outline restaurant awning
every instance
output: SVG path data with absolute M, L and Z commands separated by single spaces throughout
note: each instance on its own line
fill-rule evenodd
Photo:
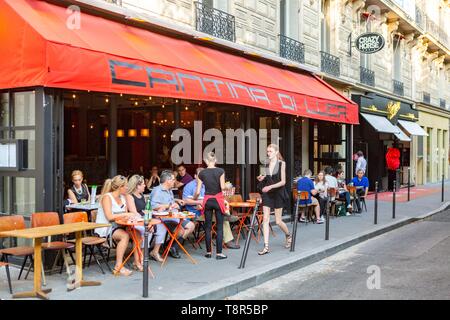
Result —
M 74 13 L 66 12 L 67 8 L 36 0 L 1 0 L 0 5 L 0 40 L 2 47 L 0 54 L 0 89 L 35 86 L 42 86 L 69 89 L 179 98 L 237 104 L 306 117 L 343 123 L 358 124 L 358 108 L 356 104 L 339 93 L 329 85 L 312 74 L 294 72 L 190 42 L 81 12 L 79 21 Z
M 419 136 L 428 136 L 428 135 L 420 126 L 420 125 L 415 122 L 409 121 L 399 120 L 399 123 L 409 134 Z
M 398 133 L 394 133 L 395 136 L 401 141 L 405 142 L 409 142 L 412 140 L 397 126 L 394 127 L 398 130 Z
M 360 113 L 376 131 L 383 133 L 399 134 L 401 130 L 396 126 L 393 125 L 387 118 L 379 116 L 369 114 L 365 113 Z

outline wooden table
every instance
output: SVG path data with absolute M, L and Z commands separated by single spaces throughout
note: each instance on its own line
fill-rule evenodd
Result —
M 247 210 L 243 212 L 242 216 L 240 217 L 238 231 L 236 242 L 236 244 L 238 244 L 241 231 L 244 226 L 247 230 L 249 230 L 245 223 L 246 219 L 251 215 L 252 210 L 256 205 L 256 201 L 254 202 L 229 202 L 230 209 L 232 213 L 236 215 L 236 212 L 233 211 L 233 208 L 240 208 L 247 209 Z M 254 235 L 252 233 L 252 235 L 257 243 L 258 241 Z
M 87 281 L 83 280 L 82 271 L 82 231 L 90 230 L 103 227 L 109 227 L 109 224 L 101 224 L 85 222 L 79 222 L 81 223 L 76 223 L 24 229 L 0 232 L 0 237 L 17 237 L 21 238 L 34 239 L 34 286 L 33 291 L 18 293 L 14 294 L 12 298 L 26 298 L 37 297 L 43 299 L 49 299 L 48 294 L 52 289 L 41 289 L 41 279 L 42 247 L 42 238 L 56 235 L 74 233 L 76 234 L 76 263 L 75 282 L 74 287 L 76 288 L 84 286 L 97 286 L 102 283 L 95 281 Z

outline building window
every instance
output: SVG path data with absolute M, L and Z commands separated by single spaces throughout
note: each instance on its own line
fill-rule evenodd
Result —
M 299 40 L 299 27 L 300 23 L 299 18 L 299 5 L 298 1 L 280 0 L 280 34 L 295 40 Z
M 36 108 L 35 103 L 36 99 L 34 91 L 22 91 L 18 92 L 5 92 L 0 94 L 0 138 L 5 139 L 22 139 L 27 141 L 27 163 L 26 170 L 15 172 L 13 176 L 9 176 L 9 172 L 0 172 L 0 213 L 5 214 L 19 214 L 29 216 L 32 212 L 36 211 L 36 200 L 35 179 L 32 175 L 36 167 L 35 163 L 36 147 Z
M 323 0 L 322 2 L 320 19 L 321 25 L 321 51 L 329 53 L 330 51 L 330 33 L 331 35 L 330 26 L 330 1 L 328 0 Z
M 402 79 L 402 71 L 401 73 L 402 66 L 401 49 L 401 45 L 400 47 L 401 41 L 397 38 L 396 37 L 393 41 L 393 79 L 399 81 L 403 80 Z

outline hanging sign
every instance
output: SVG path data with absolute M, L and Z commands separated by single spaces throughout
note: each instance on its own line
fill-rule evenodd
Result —
M 379 51 L 383 48 L 385 44 L 385 40 L 381 34 L 372 32 L 362 34 L 356 38 L 355 44 L 358 51 L 365 54 L 371 54 L 375 53 Z

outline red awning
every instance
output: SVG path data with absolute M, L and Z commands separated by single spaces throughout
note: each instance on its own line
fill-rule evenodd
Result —
M 125 25 L 99 17 L 81 13 L 79 30 L 66 26 L 70 18 L 66 8 L 35 0 L 0 0 L 0 42 L 2 46 L 0 53 L 0 89 L 30 86 L 37 86 L 179 98 L 238 104 L 312 118 L 354 124 L 358 124 L 358 108 L 355 103 L 341 95 L 325 82 L 311 74 L 298 73 L 257 62 L 187 41 L 173 38 L 138 28 Z

